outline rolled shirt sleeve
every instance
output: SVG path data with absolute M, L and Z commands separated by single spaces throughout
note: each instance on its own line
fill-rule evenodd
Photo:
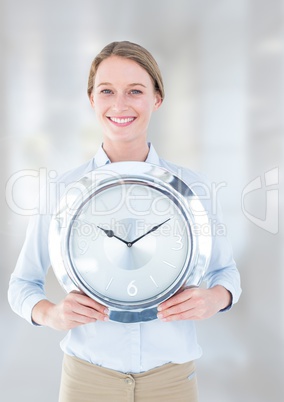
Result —
M 46 299 L 44 287 L 46 275 L 50 266 L 50 262 L 48 250 L 48 235 L 50 219 L 50 215 L 43 215 L 39 214 L 31 217 L 28 226 L 25 241 L 20 254 L 14 271 L 10 279 L 8 294 L 8 299 L 12 310 L 24 318 L 29 322 L 34 324 L 31 317 L 33 307 L 41 300 Z
M 32 308 L 40 301 L 47 298 L 45 292 L 45 284 L 46 276 L 51 264 L 48 243 L 50 222 L 53 215 L 57 209 L 61 197 L 70 183 L 72 183 L 82 177 L 82 176 L 95 168 L 94 158 L 84 164 L 59 176 L 52 181 L 46 183 L 46 187 L 41 188 L 40 193 L 35 206 L 38 210 L 38 214 L 31 216 L 29 222 L 25 240 L 14 271 L 11 275 L 8 292 L 8 300 L 13 311 L 15 312 L 32 324 L 36 325 L 32 320 Z
M 214 226 L 212 229 L 212 252 L 209 265 L 206 273 L 204 277 L 204 280 L 209 288 L 220 285 L 227 289 L 231 294 L 232 298 L 231 305 L 220 311 L 226 311 L 230 309 L 232 305 L 238 302 L 241 292 L 240 275 L 233 257 L 233 251 L 228 237 L 227 228 L 223 221 L 223 216 L 220 204 L 218 201 L 217 206 L 217 211 L 212 216 L 212 210 L 209 215 Z

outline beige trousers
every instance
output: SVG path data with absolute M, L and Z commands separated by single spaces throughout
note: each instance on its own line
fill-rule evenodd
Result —
M 126 374 L 94 365 L 74 357 L 65 355 L 63 362 L 59 402 L 198 402 L 197 383 L 196 379 L 194 362 L 179 364 L 169 364 L 138 374 Z

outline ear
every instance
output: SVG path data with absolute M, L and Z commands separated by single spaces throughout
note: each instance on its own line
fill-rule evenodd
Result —
M 159 92 L 156 92 L 155 97 L 154 110 L 157 110 L 161 105 L 163 101 L 163 100 Z
M 95 109 L 95 105 L 93 93 L 91 93 L 89 97 L 90 102 L 93 109 Z

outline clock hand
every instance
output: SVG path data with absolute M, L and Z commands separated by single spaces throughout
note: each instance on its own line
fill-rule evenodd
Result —
M 126 241 L 126 240 L 119 238 L 121 237 L 116 236 L 112 230 L 105 229 L 99 226 L 97 226 L 97 227 L 105 232 L 105 233 L 109 238 L 114 237 L 126 244 L 129 247 L 131 247 L 132 244 L 131 243 Z
M 146 236 L 147 235 L 155 231 L 161 226 L 170 220 L 172 218 L 168 218 L 168 219 L 161 223 L 157 225 L 152 228 L 147 232 L 141 236 L 135 239 L 134 241 L 130 242 L 130 246 L 128 245 L 129 248 L 131 246 L 139 240 Z

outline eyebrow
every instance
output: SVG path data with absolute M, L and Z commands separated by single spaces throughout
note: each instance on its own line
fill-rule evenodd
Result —
M 140 83 L 133 83 L 129 84 L 130 87 L 137 86 L 141 86 L 145 88 L 147 87 L 144 84 Z M 112 85 L 110 86 L 114 85 L 109 82 L 103 82 L 99 84 L 98 83 L 97 88 L 101 86 L 107 86 Z

